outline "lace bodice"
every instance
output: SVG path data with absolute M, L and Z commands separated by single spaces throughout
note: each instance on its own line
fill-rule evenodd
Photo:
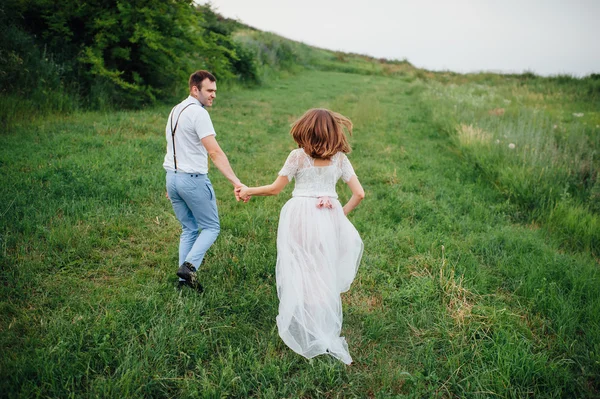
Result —
M 332 157 L 330 165 L 324 166 L 315 166 L 313 158 L 306 154 L 302 148 L 291 151 L 279 175 L 288 177 L 290 183 L 295 176 L 296 180 L 295 188 L 292 194 L 293 197 L 305 196 L 306 197 L 316 197 L 327 196 L 333 198 L 337 198 L 337 194 L 335 188 L 337 182 L 341 177 L 344 182 L 348 182 L 355 173 L 350 162 L 344 153 L 339 152 Z

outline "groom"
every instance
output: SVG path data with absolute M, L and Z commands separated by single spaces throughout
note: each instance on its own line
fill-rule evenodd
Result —
M 182 227 L 179 250 L 178 288 L 189 286 L 201 292 L 203 288 L 196 278 L 196 273 L 207 251 L 219 235 L 220 225 L 215 194 L 208 176 L 208 156 L 225 177 L 231 182 L 235 190 L 243 186 L 231 167 L 227 157 L 215 139 L 216 134 L 209 114 L 205 108 L 211 106 L 216 96 L 216 78 L 206 70 L 198 70 L 189 77 L 189 97 L 174 107 L 169 116 L 166 127 L 167 150 L 163 165 L 166 172 L 167 195 L 171 202 L 176 216 Z M 239 201 L 237 193 L 235 198 Z

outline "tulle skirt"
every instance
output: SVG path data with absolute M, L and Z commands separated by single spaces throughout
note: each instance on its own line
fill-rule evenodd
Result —
M 276 269 L 277 291 L 280 302 L 277 323 L 280 337 L 295 352 L 307 358 L 327 353 L 350 365 L 352 361 L 345 338 L 340 336 L 342 324 L 342 308 L 340 294 L 348 290 L 355 277 L 362 256 L 363 244 L 358 232 L 344 214 L 340 202 L 336 199 L 331 199 L 334 209 L 316 208 L 317 199 L 309 197 L 294 197 L 287 202 L 281 212 L 277 240 L 277 264 Z

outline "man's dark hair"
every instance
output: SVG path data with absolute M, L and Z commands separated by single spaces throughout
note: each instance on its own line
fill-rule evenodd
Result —
M 194 86 L 198 87 L 198 89 L 201 89 L 201 82 L 208 78 L 211 82 L 215 82 L 216 78 L 209 72 L 205 70 L 198 70 L 190 75 L 189 82 L 189 87 L 190 91 Z

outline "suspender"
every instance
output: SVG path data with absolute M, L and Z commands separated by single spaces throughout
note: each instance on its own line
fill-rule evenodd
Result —
M 195 103 L 190 103 L 183 108 L 179 114 L 174 127 L 173 126 L 173 118 L 176 106 L 173 109 L 171 115 L 170 121 L 171 121 L 172 143 L 173 148 L 174 168 L 176 172 L 177 170 L 177 165 L 175 147 L 175 132 L 178 125 L 178 122 L 181 115 L 185 109 L 192 105 L 195 105 Z

